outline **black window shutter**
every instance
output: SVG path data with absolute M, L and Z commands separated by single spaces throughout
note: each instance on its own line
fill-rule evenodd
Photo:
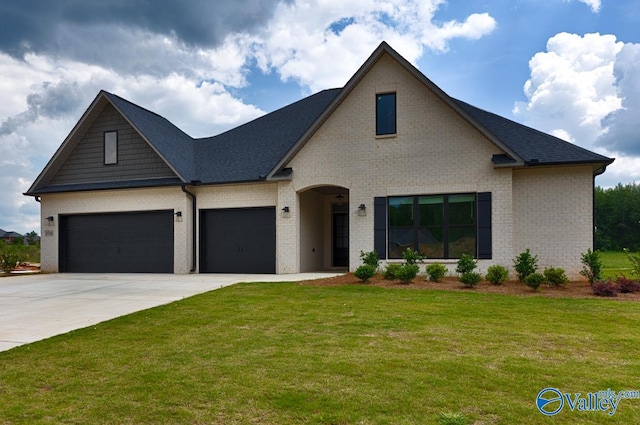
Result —
M 477 235 L 478 259 L 492 259 L 492 227 L 491 204 L 491 192 L 483 192 L 477 194 L 478 212 L 477 216 L 478 224 Z
M 387 197 L 374 197 L 374 248 L 378 253 L 378 257 L 381 259 L 386 259 L 386 239 L 387 217 Z

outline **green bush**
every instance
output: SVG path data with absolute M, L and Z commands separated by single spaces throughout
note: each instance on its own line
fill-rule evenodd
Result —
M 398 269 L 395 274 L 396 278 L 407 284 L 411 282 L 417 275 L 419 271 L 419 266 L 415 264 L 403 264 Z
M 439 416 L 438 421 L 439 425 L 467 425 L 468 421 L 466 417 L 461 413 L 441 412 Z
M 383 273 L 383 278 L 387 280 L 394 280 L 398 278 L 397 276 L 398 270 L 403 266 L 400 264 L 396 263 L 392 263 L 387 265 Z
M 560 286 L 566 284 L 568 281 L 568 279 L 563 268 L 546 267 L 543 272 L 545 279 L 549 286 Z
M 0 241 L 0 270 L 5 273 L 9 273 L 16 268 L 18 264 L 25 261 L 26 257 L 24 251 L 23 246 L 19 245 L 6 245 Z
M 375 275 L 377 270 L 375 267 L 369 264 L 365 264 L 360 266 L 355 270 L 354 275 L 359 279 L 365 283 L 367 283 L 369 279 Z
M 581 260 L 583 267 L 580 274 L 586 277 L 592 286 L 595 282 L 601 280 L 602 276 L 601 275 L 603 266 L 598 253 L 588 248 L 587 252 L 581 255 Z
M 366 252 L 360 251 L 360 258 L 363 264 L 373 266 L 376 271 L 378 270 L 379 266 L 379 256 L 376 250 L 372 250 L 374 251 Z
M 640 255 L 633 255 L 629 253 L 627 249 L 623 250 L 627 253 L 627 257 L 632 267 L 631 274 L 637 277 L 638 278 L 640 278 Z
M 438 263 L 434 263 L 427 266 L 426 268 L 426 272 L 429 280 L 435 282 L 439 282 L 448 272 L 447 267 L 442 264 Z
M 530 251 L 527 247 L 526 251 L 520 254 L 513 260 L 514 264 L 514 268 L 517 274 L 519 282 L 524 282 L 527 276 L 537 272 L 537 264 L 538 258 L 530 253 Z
M 422 262 L 426 257 L 418 252 L 409 247 L 402 254 L 404 261 L 405 259 L 405 264 L 415 264 L 419 262 Z
M 487 274 L 485 275 L 485 279 L 495 285 L 499 285 L 505 282 L 508 278 L 508 270 L 504 267 L 500 265 L 491 265 L 487 270 Z
M 533 289 L 534 292 L 538 291 L 539 287 L 545 282 L 545 278 L 542 274 L 535 272 L 537 273 L 532 273 L 527 276 L 524 281 L 524 283 L 528 286 Z
M 473 257 L 467 254 L 462 254 L 460 258 L 457 263 L 456 272 L 460 275 L 467 274 L 465 273 L 473 272 L 477 266 L 477 262 L 475 261 Z
M 482 280 L 482 276 L 480 273 L 469 271 L 471 272 L 466 272 L 460 275 L 459 277 L 459 281 L 466 285 L 466 286 L 473 287 Z

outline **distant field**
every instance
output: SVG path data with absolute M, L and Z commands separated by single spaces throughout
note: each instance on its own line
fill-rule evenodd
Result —
M 627 277 L 631 277 L 631 264 L 625 252 L 615 251 L 603 251 L 599 253 L 604 266 L 603 273 L 603 278 L 614 278 L 623 275 Z

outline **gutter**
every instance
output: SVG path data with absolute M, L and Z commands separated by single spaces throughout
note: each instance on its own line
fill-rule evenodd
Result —
M 190 273 L 195 273 L 197 266 L 196 267 L 197 261 L 196 255 L 197 253 L 197 242 L 196 238 L 197 234 L 196 220 L 197 212 L 197 199 L 195 194 L 187 190 L 185 183 L 181 187 L 182 191 L 190 197 L 192 201 L 192 265 Z M 195 186 L 200 181 L 192 181 L 191 184 Z

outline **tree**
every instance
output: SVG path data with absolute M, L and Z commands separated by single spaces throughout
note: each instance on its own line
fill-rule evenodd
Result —
M 625 185 L 619 184 L 613 188 L 604 189 L 596 186 L 595 199 L 595 216 L 596 230 L 595 247 L 599 250 L 621 250 L 625 248 L 634 251 L 640 251 L 640 185 L 635 183 Z

